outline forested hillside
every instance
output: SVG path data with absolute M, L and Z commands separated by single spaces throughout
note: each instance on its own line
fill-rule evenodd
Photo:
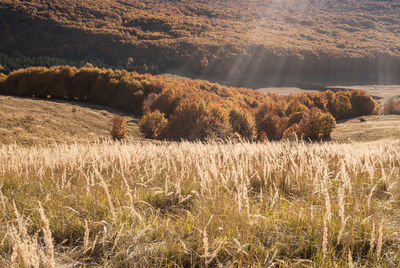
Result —
M 135 72 L 119 70 L 92 68 L 78 68 L 67 66 L 60 66 L 51 68 L 33 67 L 12 72 L 7 76 L 0 74 L 0 94 L 5 94 L 30 97 L 77 100 L 83 102 L 89 102 L 120 109 L 143 117 L 139 123 L 141 130 L 147 138 L 177 140 L 201 140 L 235 138 L 251 140 L 280 140 L 284 138 L 303 138 L 307 140 L 320 140 L 329 139 L 336 123 L 335 119 L 346 119 L 358 116 L 376 114 L 380 114 L 380 107 L 374 99 L 363 91 L 339 91 L 335 93 L 330 91 L 281 96 L 272 94 L 266 95 L 250 89 L 229 87 L 202 80 L 167 78 L 163 76 L 142 75 Z
M 16 1 L 0 0 L 0 52 L 5 54 L 1 63 L 6 71 L 26 65 L 16 63 L 12 57 L 28 57 L 33 65 L 40 65 L 41 57 L 51 57 L 48 67 L 59 60 L 61 65 L 69 61 L 80 67 L 89 61 L 100 67 L 109 66 L 144 72 L 159 73 L 169 71 L 206 77 L 216 77 L 235 83 L 263 75 L 280 75 L 290 77 L 309 75 L 324 77 L 351 75 L 380 79 L 398 78 L 400 66 L 400 5 L 399 1 L 301 0 L 249 0 L 220 1 L 210 0 L 201 1 L 113 0 L 51 0 Z

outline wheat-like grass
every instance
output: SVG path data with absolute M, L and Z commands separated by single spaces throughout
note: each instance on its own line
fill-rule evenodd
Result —
M 397 201 L 400 197 L 400 189 L 397 182 L 400 175 L 400 141 L 384 141 L 343 144 L 333 143 L 273 142 L 260 144 L 243 142 L 237 143 L 124 143 L 119 142 L 23 147 L 15 144 L 0 146 L 0 214 L 1 263 L 5 265 L 43 267 L 90 264 L 104 266 L 190 266 L 241 265 L 276 266 L 311 265 L 325 267 L 334 264 L 338 266 L 378 265 L 395 266 L 400 263 L 398 248 L 400 244 Z

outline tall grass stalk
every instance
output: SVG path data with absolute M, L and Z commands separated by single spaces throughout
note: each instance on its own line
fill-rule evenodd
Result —
M 400 142 L 391 140 L 364 143 L 357 142 L 346 144 L 330 143 L 279 142 L 251 143 L 247 142 L 171 143 L 143 143 L 114 142 L 26 147 L 14 144 L 0 146 L 0 266 L 29 267 L 82 266 L 145 267 L 176 266 L 180 267 L 251 266 L 314 266 L 318 267 L 399 266 L 400 224 L 398 220 L 400 192 L 398 181 L 400 174 Z

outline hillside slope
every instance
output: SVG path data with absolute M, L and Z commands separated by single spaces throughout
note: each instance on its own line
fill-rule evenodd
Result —
M 139 71 L 156 73 L 170 71 L 226 80 L 233 85 L 263 75 L 276 75 L 290 79 L 311 74 L 318 77 L 343 76 L 385 80 L 399 78 L 400 62 L 400 3 L 396 1 L 384 1 L 362 0 L 355 3 L 349 0 L 339 1 L 323 0 L 319 1 L 297 0 L 293 1 L 261 0 L 210 1 L 178 1 L 92 0 L 16 1 L 0 0 L 0 34 L 3 40 L 0 45 L 0 52 L 12 56 L 48 56 L 76 61 L 97 60 L 99 65 L 117 66 Z M 2 62 L 6 69 L 12 68 L 12 62 Z
M 99 106 L 72 102 L 36 99 L 21 98 L 8 96 L 0 96 L 0 144 L 7 144 L 14 143 L 28 145 L 43 145 L 55 142 L 59 143 L 83 142 L 83 143 L 109 139 L 110 121 L 118 112 Z M 137 126 L 135 117 L 124 116 L 127 122 L 129 139 L 139 139 L 140 135 Z
M 379 104 L 369 95 L 361 90 L 347 91 L 306 93 L 288 96 L 266 95 L 251 89 L 228 87 L 202 80 L 195 80 L 146 75 L 119 70 L 92 68 L 78 68 L 67 66 L 58 66 L 49 68 L 37 67 L 21 69 L 3 77 L 0 83 L 0 94 L 30 97 L 77 100 L 115 108 L 137 115 L 141 115 L 140 128 L 146 137 L 155 139 L 182 140 L 203 140 L 228 137 L 235 135 L 252 140 L 256 138 L 261 139 L 279 140 L 295 135 L 307 140 L 329 139 L 330 134 L 335 125 L 335 120 L 347 119 L 359 116 L 380 114 Z

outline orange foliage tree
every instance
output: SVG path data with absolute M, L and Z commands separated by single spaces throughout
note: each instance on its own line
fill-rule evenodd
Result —
M 125 120 L 120 116 L 117 116 L 113 118 L 112 117 L 111 124 L 110 134 L 114 140 L 120 140 L 124 138 L 127 132 L 127 128 Z
M 140 121 L 139 124 L 140 131 L 144 134 L 146 138 L 157 139 L 162 137 L 163 132 L 168 124 L 168 120 L 165 118 L 165 114 L 157 110 L 153 111 L 155 112 L 150 112 L 144 115 Z

